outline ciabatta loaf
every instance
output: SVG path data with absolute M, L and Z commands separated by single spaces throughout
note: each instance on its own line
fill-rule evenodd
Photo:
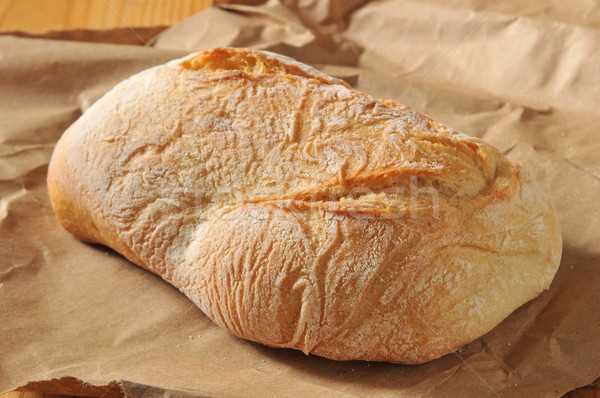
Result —
M 459 133 L 399 103 L 379 100 L 350 88 L 347 84 L 288 58 L 249 49 L 216 48 L 147 70 L 122 82 L 85 112 L 64 134 L 55 148 L 48 174 L 49 195 L 60 224 L 79 238 L 111 247 L 136 264 L 166 279 L 196 303 L 213 321 L 237 336 L 275 347 L 289 347 L 337 360 L 357 359 L 418 364 L 453 351 L 490 330 L 521 305 L 535 297 L 550 285 L 561 258 L 561 239 L 556 214 L 544 193 L 522 166 L 512 163 L 486 142 Z

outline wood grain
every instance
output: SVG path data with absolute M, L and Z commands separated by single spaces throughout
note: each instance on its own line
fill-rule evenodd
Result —
M 71 398 L 76 396 L 70 396 L 50 394 L 41 393 L 23 392 L 8 392 L 10 393 L 0 394 L 0 398 Z
M 11 31 L 18 30 L 33 33 L 40 33 L 52 30 L 59 30 L 83 28 L 90 29 L 107 29 L 127 27 L 141 27 L 171 25 L 207 8 L 212 5 L 212 0 L 0 0 L 0 31 Z

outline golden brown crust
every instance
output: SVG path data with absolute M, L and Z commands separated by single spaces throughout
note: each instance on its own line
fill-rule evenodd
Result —
M 360 359 L 418 364 L 451 352 L 487 332 L 518 307 L 548 287 L 558 267 L 562 245 L 556 216 L 544 193 L 521 166 L 513 164 L 485 142 L 462 135 L 398 103 L 377 100 L 311 68 L 284 57 L 253 50 L 221 48 L 196 54 L 144 72 L 124 81 L 94 105 L 61 138 L 54 153 L 48 176 L 49 195 L 60 223 L 83 240 L 106 244 L 179 288 L 215 322 L 238 336 L 273 346 L 294 348 L 335 359 Z

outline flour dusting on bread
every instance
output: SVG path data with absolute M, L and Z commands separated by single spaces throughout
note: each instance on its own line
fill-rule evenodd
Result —
M 513 311 L 549 287 L 561 257 L 561 238 L 556 215 L 545 194 L 521 165 L 514 164 L 483 140 L 468 137 L 397 102 L 377 99 L 352 89 L 344 82 L 284 56 L 248 49 L 216 48 L 152 68 L 122 82 L 93 105 L 65 133 L 56 146 L 48 173 L 49 194 L 58 220 L 70 232 L 84 240 L 110 246 L 136 264 L 159 275 L 191 298 L 212 320 L 235 335 L 274 347 L 288 347 L 338 360 L 356 359 L 418 364 L 450 353 L 492 329 Z

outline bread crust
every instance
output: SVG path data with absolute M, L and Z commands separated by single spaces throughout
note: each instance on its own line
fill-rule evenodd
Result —
M 216 323 L 239 337 L 276 347 L 289 347 L 337 360 L 357 359 L 417 364 L 450 353 L 487 332 L 522 304 L 534 298 L 550 285 L 560 260 L 562 244 L 557 218 L 548 198 L 523 167 L 513 163 L 484 141 L 468 137 L 393 101 L 378 100 L 350 88 L 346 83 L 285 57 L 249 49 L 216 48 L 153 68 L 123 81 L 91 107 L 63 135 L 55 149 L 48 171 L 48 192 L 58 220 L 72 234 L 84 240 L 106 245 L 180 289 Z

